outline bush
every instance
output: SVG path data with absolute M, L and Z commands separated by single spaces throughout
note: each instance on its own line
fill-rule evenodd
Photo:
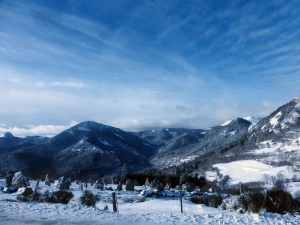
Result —
M 191 201 L 196 204 L 204 204 L 210 207 L 214 207 L 217 208 L 222 204 L 223 198 L 219 195 L 207 195 L 205 196 L 194 196 L 190 198 L 190 202 Z
M 228 210 L 232 211 L 232 210 L 236 211 L 237 210 L 240 212 L 246 212 L 248 207 L 247 208 L 247 203 L 250 202 L 250 196 L 247 194 L 249 193 L 245 193 L 241 195 L 235 195 L 223 200 L 223 201 L 220 207 L 224 210 Z
M 54 198 L 53 194 L 48 191 L 50 190 L 46 190 L 44 193 L 43 200 L 43 202 L 48 203 L 56 203 L 56 199 Z
M 263 208 L 264 206 L 264 202 L 265 198 L 262 193 L 251 193 L 249 194 L 250 196 L 250 202 L 248 204 L 248 208 L 247 206 L 248 211 L 255 213 L 256 213 L 260 212 Z
M 18 201 L 25 202 L 40 202 L 42 201 L 42 197 L 40 193 L 38 192 L 34 192 L 34 193 L 30 195 L 22 194 L 17 196 L 16 198 Z
M 100 200 L 100 197 L 97 195 L 95 195 L 91 192 L 87 190 L 86 189 L 83 193 L 83 194 L 80 198 L 80 203 L 87 206 L 93 206 L 93 208 L 96 204 L 96 202 Z
M 220 196 L 214 195 L 210 195 L 212 196 L 208 196 L 208 203 L 207 205 L 211 207 L 217 208 L 222 204 L 223 198 Z
M 292 213 L 296 211 L 297 209 L 297 205 L 296 201 L 292 198 L 291 194 L 283 190 L 277 189 L 273 189 L 268 192 L 268 197 L 267 201 L 266 210 L 269 212 L 280 213 L 278 214 Z
M 51 194 L 47 189 L 44 194 L 45 195 L 43 195 L 38 192 L 36 192 L 30 195 L 20 195 L 15 198 L 19 201 L 26 202 L 38 202 L 53 203 L 57 203 L 68 204 L 69 202 L 74 196 L 72 192 L 65 190 L 60 190 L 55 192 L 51 192 Z
M 47 190 L 44 195 L 43 202 L 52 203 L 57 203 L 68 204 L 71 199 L 72 198 L 74 197 L 73 193 L 67 190 L 60 190 L 51 193 Z
M 196 204 L 207 204 L 207 201 L 205 197 L 201 196 L 194 196 L 190 198 L 190 202 L 191 201 Z
M 15 198 L 19 201 L 23 202 L 27 202 L 31 199 L 27 196 L 21 195 L 19 195 Z

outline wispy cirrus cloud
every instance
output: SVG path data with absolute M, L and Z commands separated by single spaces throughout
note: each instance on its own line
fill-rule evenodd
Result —
M 297 2 L 272 1 L 268 2 L 255 1 L 247 2 L 232 1 L 228 3 L 221 1 L 208 2 L 191 1 L 161 2 L 155 1 L 137 2 L 121 1 L 113 5 L 103 2 L 92 1 L 84 7 L 80 7 L 82 3 L 76 0 L 68 3 L 66 7 L 58 8 L 58 5 L 32 1 L 4 1 L 0 3 L 0 77 L 0 119 L 0 123 L 5 123 L 12 127 L 23 127 L 27 124 L 66 124 L 71 118 L 78 121 L 93 120 L 129 130 L 157 126 L 208 127 L 233 117 L 254 115 L 265 116 L 281 104 L 299 94 L 299 34 L 300 12 Z M 273 103 L 268 106 L 263 105 L 262 100 Z M 86 7 L 89 13 L 83 12 Z
M 56 87 L 64 87 L 79 88 L 83 88 L 86 86 L 82 83 L 78 82 L 61 82 L 55 81 L 57 82 L 53 82 L 49 85 Z

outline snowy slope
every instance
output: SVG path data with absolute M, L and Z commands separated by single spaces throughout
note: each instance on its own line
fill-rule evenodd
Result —
M 278 174 L 276 173 L 281 173 L 287 178 L 291 178 L 295 175 L 293 174 L 299 174 L 297 173 L 291 172 L 288 167 L 288 166 L 277 167 L 273 167 L 269 165 L 253 160 L 243 160 L 239 161 L 235 161 L 230 163 L 218 164 L 213 165 L 213 167 L 217 167 L 220 171 L 221 174 L 230 176 L 229 184 L 236 184 L 240 182 L 244 183 L 251 182 L 259 181 L 263 181 L 263 179 L 264 175 L 275 176 Z
M 235 212 L 230 212 L 219 209 L 211 208 L 204 205 L 197 205 L 185 200 L 183 202 L 183 214 L 180 213 L 180 203 L 178 199 L 165 199 L 147 198 L 145 202 L 130 202 L 128 199 L 136 199 L 140 198 L 136 192 L 127 191 L 117 192 L 118 208 L 118 213 L 113 213 L 110 201 L 111 191 L 103 191 L 93 190 L 89 185 L 88 189 L 93 192 L 101 195 L 101 201 L 97 204 L 95 208 L 83 206 L 77 203 L 79 198 L 82 194 L 82 191 L 78 189 L 78 185 L 72 183 L 71 189 L 74 195 L 74 197 L 68 205 L 43 203 L 26 203 L 14 202 L 17 194 L 5 194 L 0 191 L 0 217 L 1 225 L 46 224 L 62 224 L 66 225 L 93 224 L 112 224 L 116 225 L 131 224 L 144 224 L 148 225 L 153 224 L 179 225 L 184 224 L 235 224 L 239 225 L 252 224 L 289 224 L 294 225 L 299 224 L 300 216 L 272 214 L 273 213 L 249 214 L 239 214 Z M 54 191 L 53 187 L 48 187 L 41 184 L 41 192 L 47 189 Z M 107 204 L 108 210 L 103 210 Z M 32 181 L 33 187 L 36 181 Z M 3 178 L 0 183 L 4 183 Z M 115 188 L 115 185 L 108 185 L 111 186 Z

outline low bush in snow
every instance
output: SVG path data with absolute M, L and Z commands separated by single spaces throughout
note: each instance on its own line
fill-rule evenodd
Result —
M 80 203 L 87 206 L 92 206 L 93 208 L 96 204 L 96 202 L 100 200 L 100 198 L 97 194 L 95 195 L 91 192 L 87 190 L 85 190 L 79 200 L 80 200 Z
M 32 194 L 28 195 L 24 194 L 26 195 L 22 194 L 17 196 L 16 198 L 18 201 L 25 202 L 41 202 L 42 200 L 42 196 L 39 192 L 35 192 Z
M 23 202 L 36 202 L 53 203 L 57 203 L 68 204 L 71 198 L 75 197 L 74 196 L 72 192 L 65 190 L 59 190 L 55 192 L 51 192 L 51 194 L 48 190 L 43 194 L 42 194 L 38 192 L 34 192 L 33 194 L 29 195 L 24 195 L 22 194 L 17 196 L 16 200 Z
M 263 207 L 264 203 L 264 197 L 261 193 L 257 193 L 247 192 L 240 195 L 235 195 L 223 200 L 223 201 L 220 207 L 225 210 L 236 211 L 241 212 L 239 213 L 244 213 L 248 211 L 256 213 L 260 211 Z
M 67 190 L 60 190 L 53 192 L 45 191 L 45 193 L 43 197 L 43 202 L 56 203 L 68 204 L 69 202 L 74 196 L 72 192 Z
M 218 208 L 222 203 L 223 198 L 219 195 L 204 195 L 200 196 L 192 196 L 189 200 L 196 204 L 204 204 L 208 206 Z
M 277 189 L 273 189 L 268 192 L 268 197 L 267 201 L 266 210 L 269 212 L 280 213 L 278 214 L 292 213 L 296 211 L 299 211 L 299 206 L 297 202 L 297 200 L 292 198 L 291 194 L 283 190 Z
M 283 190 L 277 189 L 268 191 L 267 200 L 262 193 L 247 192 L 240 195 L 235 195 L 223 200 L 222 204 L 221 204 L 220 208 L 224 209 L 224 210 L 237 211 L 241 213 L 250 212 L 257 213 L 264 209 L 269 212 L 277 213 L 282 214 L 289 213 L 293 213 L 300 210 L 300 200 L 294 199 L 292 198 L 291 194 Z

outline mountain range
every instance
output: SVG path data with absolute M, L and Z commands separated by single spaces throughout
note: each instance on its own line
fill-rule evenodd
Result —
M 298 166 L 299 154 L 300 128 L 300 96 L 273 111 L 269 116 L 263 118 L 253 117 L 237 118 L 207 129 L 166 128 L 135 132 L 126 132 L 120 129 L 91 121 L 82 122 L 50 138 L 36 136 L 23 138 L 15 137 L 10 133 L 6 133 L 0 139 L 0 173 L 5 173 L 9 170 L 22 170 L 34 177 L 44 173 L 49 173 L 55 175 L 67 174 L 74 175 L 87 175 L 96 174 L 100 176 L 124 173 L 130 171 L 139 171 L 149 168 L 155 168 L 170 173 L 181 167 L 189 165 L 191 172 L 200 168 L 205 169 L 214 163 L 235 161 L 236 160 L 253 158 L 275 166 L 284 164 Z

